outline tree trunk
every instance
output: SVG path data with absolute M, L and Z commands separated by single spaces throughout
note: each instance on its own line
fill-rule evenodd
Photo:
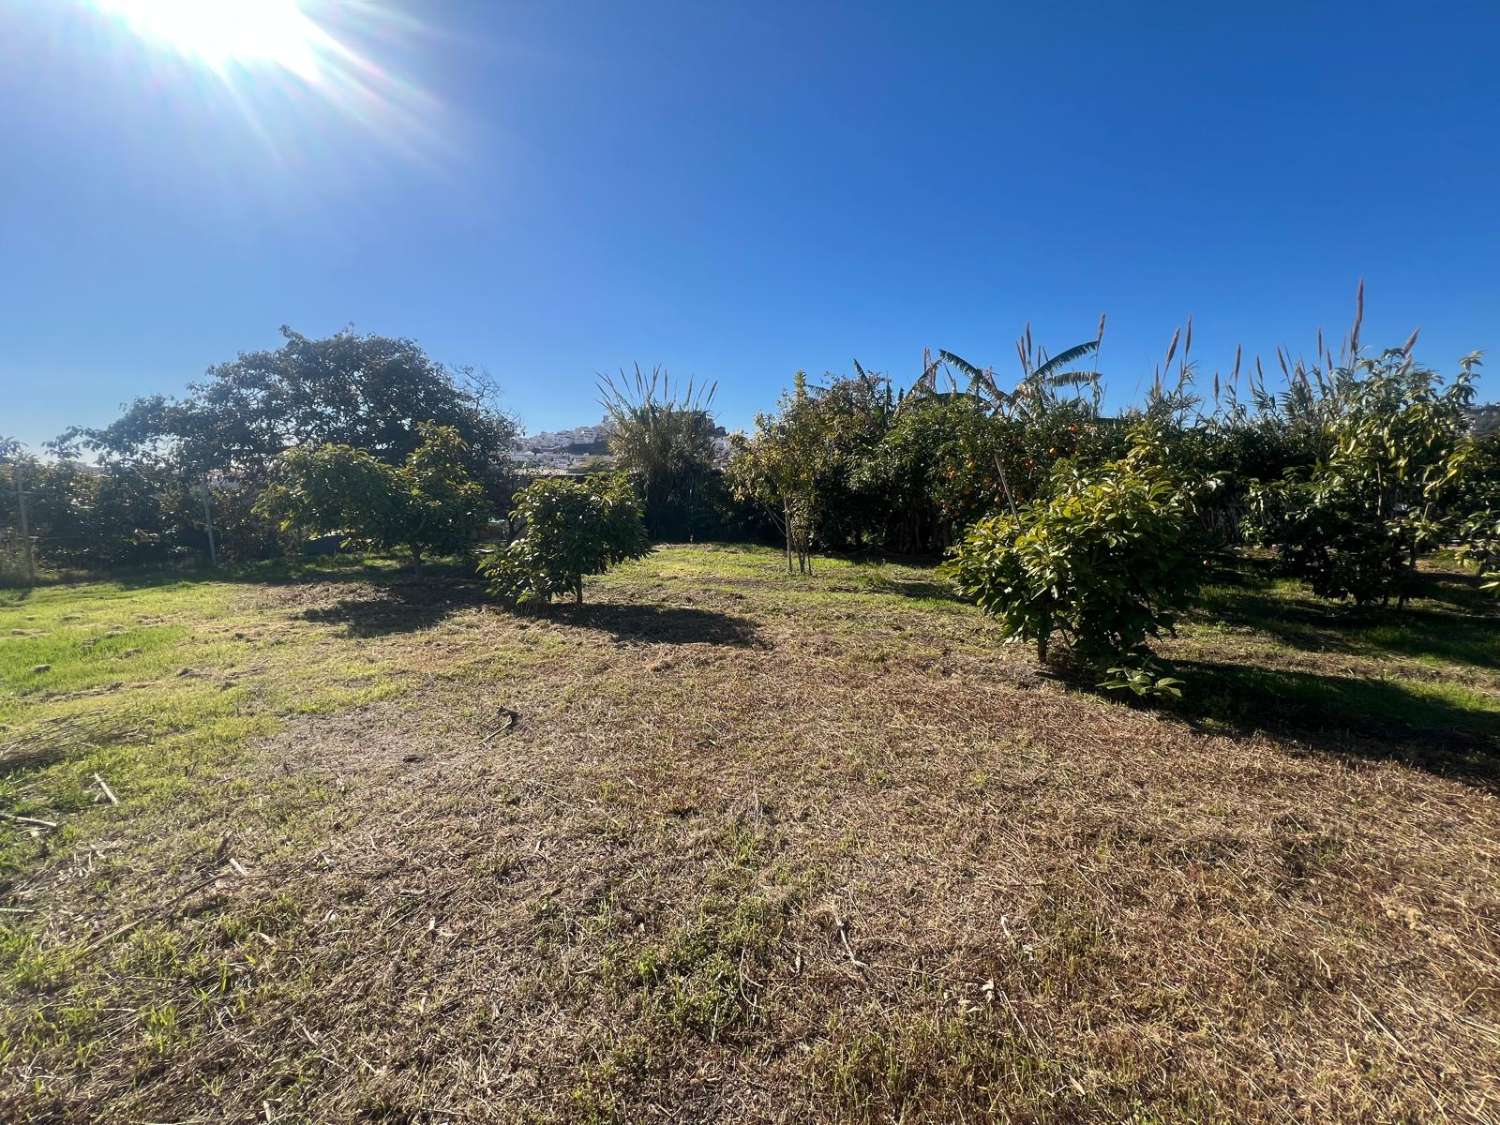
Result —
M 575 586 L 575 604 L 579 605 L 583 605 L 583 593 L 584 585 L 581 575 L 577 580 Z
M 1048 637 L 1044 634 L 1039 634 L 1036 641 L 1037 657 L 1039 664 L 1045 665 L 1047 661 L 1048 643 Z
M 423 573 L 422 567 L 423 561 L 423 553 L 421 549 L 416 547 L 410 547 L 414 573 L 417 578 L 421 578 Z
M 793 532 L 792 518 L 789 507 L 784 503 L 785 554 L 788 574 L 792 574 Z

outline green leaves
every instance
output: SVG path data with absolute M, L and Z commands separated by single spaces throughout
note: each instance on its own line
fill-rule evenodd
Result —
M 468 473 L 499 494 L 510 484 L 506 455 L 517 434 L 516 423 L 495 409 L 496 389 L 482 373 L 445 368 L 411 340 L 343 332 L 318 340 L 283 327 L 284 344 L 276 350 L 241 353 L 235 360 L 213 366 L 181 401 L 157 396 L 135 400 L 115 423 L 103 429 L 71 430 L 59 440 L 118 457 L 166 461 L 197 479 L 210 472 L 261 483 L 284 451 L 332 445 L 359 449 L 392 466 L 401 464 L 423 441 L 419 419 L 454 428 L 463 440 Z
M 467 446 L 454 428 L 430 423 L 419 424 L 420 443 L 399 467 L 386 464 L 366 451 L 341 444 L 291 449 L 279 458 L 270 484 L 255 507 L 258 513 L 275 521 L 283 532 L 294 535 L 340 533 L 379 549 L 406 548 L 419 566 L 423 554 L 456 552 L 471 544 L 487 511 L 483 491 L 466 470 Z
M 1052 495 L 1023 509 L 1018 518 L 997 515 L 977 522 L 956 549 L 948 570 L 960 592 L 999 620 L 1013 639 L 1035 640 L 1043 660 L 1050 637 L 1061 633 L 1085 662 L 1098 665 L 1143 653 L 1146 639 L 1172 627 L 1174 609 L 1185 603 L 1205 571 L 1190 492 L 1156 463 L 1159 451 L 1140 445 L 1128 456 L 1091 472 L 1065 471 L 1055 480 Z M 1125 685 L 1139 687 L 1144 681 L 1130 680 Z
M 1404 593 L 1419 554 L 1465 533 L 1462 501 L 1478 468 L 1467 432 L 1475 360 L 1469 359 L 1451 384 L 1411 362 L 1407 349 L 1390 349 L 1377 359 L 1362 360 L 1352 372 L 1337 372 L 1330 392 L 1320 399 L 1315 416 L 1324 457 L 1308 472 L 1251 489 L 1248 529 L 1253 539 L 1277 549 L 1286 571 L 1306 579 L 1316 595 L 1364 604 Z M 1483 511 L 1484 502 L 1477 502 L 1471 510 Z
M 1091 340 L 1064 350 L 1038 366 L 1031 374 L 1031 379 L 1039 381 L 1049 381 L 1058 373 L 1077 360 L 1097 351 L 1099 344 L 1099 340 Z
M 825 514 L 832 508 L 836 516 L 847 517 L 853 494 L 849 486 L 855 467 L 882 433 L 891 411 L 889 395 L 879 381 L 865 375 L 857 379 L 836 380 L 830 387 L 809 387 L 804 373 L 798 372 L 792 392 L 782 394 L 776 414 L 758 414 L 753 435 L 735 434 L 728 475 L 732 490 L 739 499 L 760 505 L 784 533 L 789 569 L 794 554 L 803 573 L 811 570 L 811 551 Z
M 1158 676 L 1150 662 L 1114 666 L 1107 670 L 1106 677 L 1095 686 L 1108 691 L 1127 691 L 1139 698 L 1168 697 L 1181 699 L 1181 680 L 1168 676 Z
M 1022 359 L 1023 379 L 1011 392 L 1000 391 L 991 369 L 982 369 L 947 349 L 939 352 L 940 360 L 964 374 L 968 380 L 967 395 L 983 403 L 987 409 L 1008 415 L 1020 406 L 1022 414 L 1039 419 L 1059 403 L 1052 391 L 1068 387 L 1090 386 L 1097 391 L 1099 376 L 1097 371 L 1067 370 L 1074 362 L 1098 351 L 1102 337 L 1070 347 L 1034 366 L 1028 337 L 1018 343 Z M 927 394 L 935 393 L 935 383 L 928 373 L 914 390 Z
M 648 529 L 659 538 L 691 538 L 703 499 L 704 485 L 713 469 L 716 426 L 710 410 L 717 385 L 675 384 L 665 370 L 655 367 L 648 375 L 637 365 L 632 376 L 622 371 L 617 379 L 605 375 L 599 381 L 600 401 L 613 428 L 608 443 L 619 467 L 633 476 L 640 486 Z
M 520 531 L 505 548 L 481 562 L 479 570 L 488 580 L 492 595 L 510 604 L 545 603 L 560 595 L 572 594 L 581 604 L 583 576 L 600 573 L 620 562 L 645 555 L 650 550 L 639 501 L 626 477 L 616 474 L 580 482 L 564 478 L 540 478 L 518 492 L 511 518 Z
M 1500 574 L 1500 431 L 1472 443 L 1466 452 L 1461 478 L 1455 486 L 1457 495 L 1453 505 L 1455 512 L 1455 537 L 1460 558 L 1473 564 L 1481 575 Z M 1482 588 L 1490 589 L 1500 587 L 1500 582 L 1490 582 Z

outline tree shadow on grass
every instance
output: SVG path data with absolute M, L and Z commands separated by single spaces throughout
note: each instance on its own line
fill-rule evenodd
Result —
M 1494 592 L 1484 588 L 1490 579 L 1470 571 L 1432 569 L 1420 571 L 1416 578 L 1416 596 L 1441 603 L 1463 613 L 1493 616 L 1497 611 L 1497 600 Z
M 570 604 L 553 605 L 545 612 L 549 619 L 575 627 L 603 631 L 622 641 L 662 644 L 709 644 L 736 647 L 757 647 L 763 644 L 753 623 L 745 618 L 706 609 L 640 604 Z
M 389 581 L 371 587 L 368 594 L 341 598 L 328 605 L 309 607 L 296 616 L 309 622 L 344 625 L 350 637 L 374 637 L 417 631 L 434 626 L 456 612 L 490 602 L 480 583 L 433 577 L 419 580 Z
M 870 590 L 876 593 L 887 593 L 909 598 L 924 600 L 958 602 L 963 601 L 949 582 L 939 579 L 916 578 L 912 579 L 882 577 L 871 581 Z
M 1296 739 L 1323 751 L 1341 755 L 1396 761 L 1500 792 L 1500 713 L 1468 707 L 1437 692 L 1424 692 L 1394 680 L 1374 680 L 1254 666 L 1200 661 L 1179 661 L 1175 670 L 1187 683 L 1184 698 L 1171 708 L 1189 719 L 1213 720 L 1245 733 L 1262 732 Z
M 425 564 L 419 579 L 404 559 L 353 552 L 303 558 L 276 558 L 228 564 L 213 568 L 198 562 L 190 565 L 161 564 L 81 574 L 60 586 L 109 581 L 128 589 L 209 583 L 229 583 L 252 586 L 281 587 L 347 581 L 391 583 L 463 581 L 473 578 L 473 563 L 460 557 L 432 560 Z
M 1500 668 L 1500 604 L 1475 576 L 1443 572 L 1418 574 L 1413 603 L 1407 606 L 1377 606 L 1361 608 L 1334 602 L 1313 601 L 1311 595 L 1292 597 L 1259 589 L 1254 581 L 1207 592 L 1198 609 L 1203 620 L 1256 629 L 1295 649 L 1308 652 L 1346 652 L 1376 656 L 1390 654 L 1433 658 L 1480 667 Z
M 0 782 L 8 782 L 12 775 L 53 765 L 67 756 L 66 748 L 57 744 L 33 742 L 14 748 L 0 743 Z
M 1357 638 L 1372 649 L 1416 657 L 1429 656 L 1483 668 L 1500 668 L 1500 617 L 1456 614 L 1419 608 L 1408 608 L 1403 611 L 1383 611 L 1378 619 L 1363 627 Z

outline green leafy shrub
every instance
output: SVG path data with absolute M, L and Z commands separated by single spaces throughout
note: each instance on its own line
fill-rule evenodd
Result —
M 1399 585 L 1407 569 L 1408 550 L 1396 523 L 1371 515 L 1374 506 L 1355 481 L 1340 473 L 1318 472 L 1311 481 L 1290 480 L 1252 490 L 1246 528 L 1252 540 L 1275 546 L 1282 571 L 1305 580 L 1315 595 L 1332 599 L 1348 598 L 1361 605 L 1388 598 Z
M 419 572 L 425 555 L 451 553 L 471 546 L 487 511 L 482 487 L 469 476 L 465 463 L 468 451 L 464 441 L 453 427 L 422 423 L 422 441 L 400 466 L 389 465 L 363 450 L 341 445 L 293 448 L 279 457 L 273 480 L 256 506 L 260 513 L 275 520 L 284 532 L 302 534 L 340 533 L 378 549 L 405 548 Z
M 1001 514 L 977 522 L 956 549 L 948 570 L 960 593 L 1000 620 L 1012 638 L 1035 641 L 1040 660 L 1046 661 L 1050 639 L 1060 634 L 1080 659 L 1097 668 L 1143 663 L 1147 656 L 1146 640 L 1173 626 L 1173 612 L 1187 601 L 1202 578 L 1205 564 L 1190 491 L 1154 460 L 1152 448 L 1142 443 L 1123 458 L 1091 471 L 1064 468 L 1050 495 L 1023 508 L 1016 517 Z
M 1500 433 L 1494 433 L 1474 443 L 1465 459 L 1462 490 L 1455 504 L 1455 536 L 1460 558 L 1473 563 L 1480 575 L 1493 575 L 1500 580 Z M 1490 586 L 1500 588 L 1500 581 Z
M 645 555 L 650 547 L 639 500 L 628 480 L 619 474 L 579 481 L 562 478 L 540 478 L 519 491 L 511 518 L 518 532 L 507 546 L 480 563 L 480 570 L 487 580 L 492 594 L 509 604 L 546 603 L 558 595 L 572 594 L 580 605 L 583 600 L 583 576 L 602 573 L 615 564 Z
M 1339 394 L 1331 397 L 1322 426 L 1326 452 L 1310 471 L 1252 489 L 1247 529 L 1254 539 L 1276 549 L 1286 571 L 1306 580 L 1316 595 L 1336 599 L 1351 598 L 1358 604 L 1406 597 L 1419 554 L 1436 547 L 1454 532 L 1455 500 L 1462 495 L 1474 462 L 1467 410 L 1478 356 L 1467 357 L 1452 384 L 1411 362 L 1409 349 L 1393 349 L 1358 365 L 1363 378 L 1341 372 Z

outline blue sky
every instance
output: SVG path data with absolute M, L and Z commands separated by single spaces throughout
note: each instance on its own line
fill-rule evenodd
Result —
M 1101 363 L 1116 406 L 1140 392 L 1178 323 L 1192 313 L 1201 369 L 1228 368 L 1237 342 L 1269 359 L 1278 342 L 1310 353 L 1314 330 L 1346 331 L 1357 278 L 1367 280 L 1366 342 L 1396 344 L 1420 324 L 1422 358 L 1446 371 L 1467 350 L 1499 346 L 1500 4 L 1150 4 L 520 3 L 448 0 L 300 5 L 329 38 L 305 56 L 206 57 L 133 24 L 107 0 L 0 0 L 0 432 L 37 444 L 71 423 L 102 424 L 135 394 L 179 391 L 211 363 L 278 342 L 279 324 L 320 335 L 342 327 L 414 337 L 441 361 L 487 368 L 529 430 L 595 420 L 594 373 L 638 362 L 718 381 L 721 420 L 744 426 L 798 370 L 849 370 L 850 357 L 909 381 L 927 345 L 1013 371 L 1013 341 L 1025 323 L 1054 349 L 1090 336 L 1101 310 L 1111 318 Z M 1481 383 L 1481 398 L 1500 398 L 1500 368 Z

